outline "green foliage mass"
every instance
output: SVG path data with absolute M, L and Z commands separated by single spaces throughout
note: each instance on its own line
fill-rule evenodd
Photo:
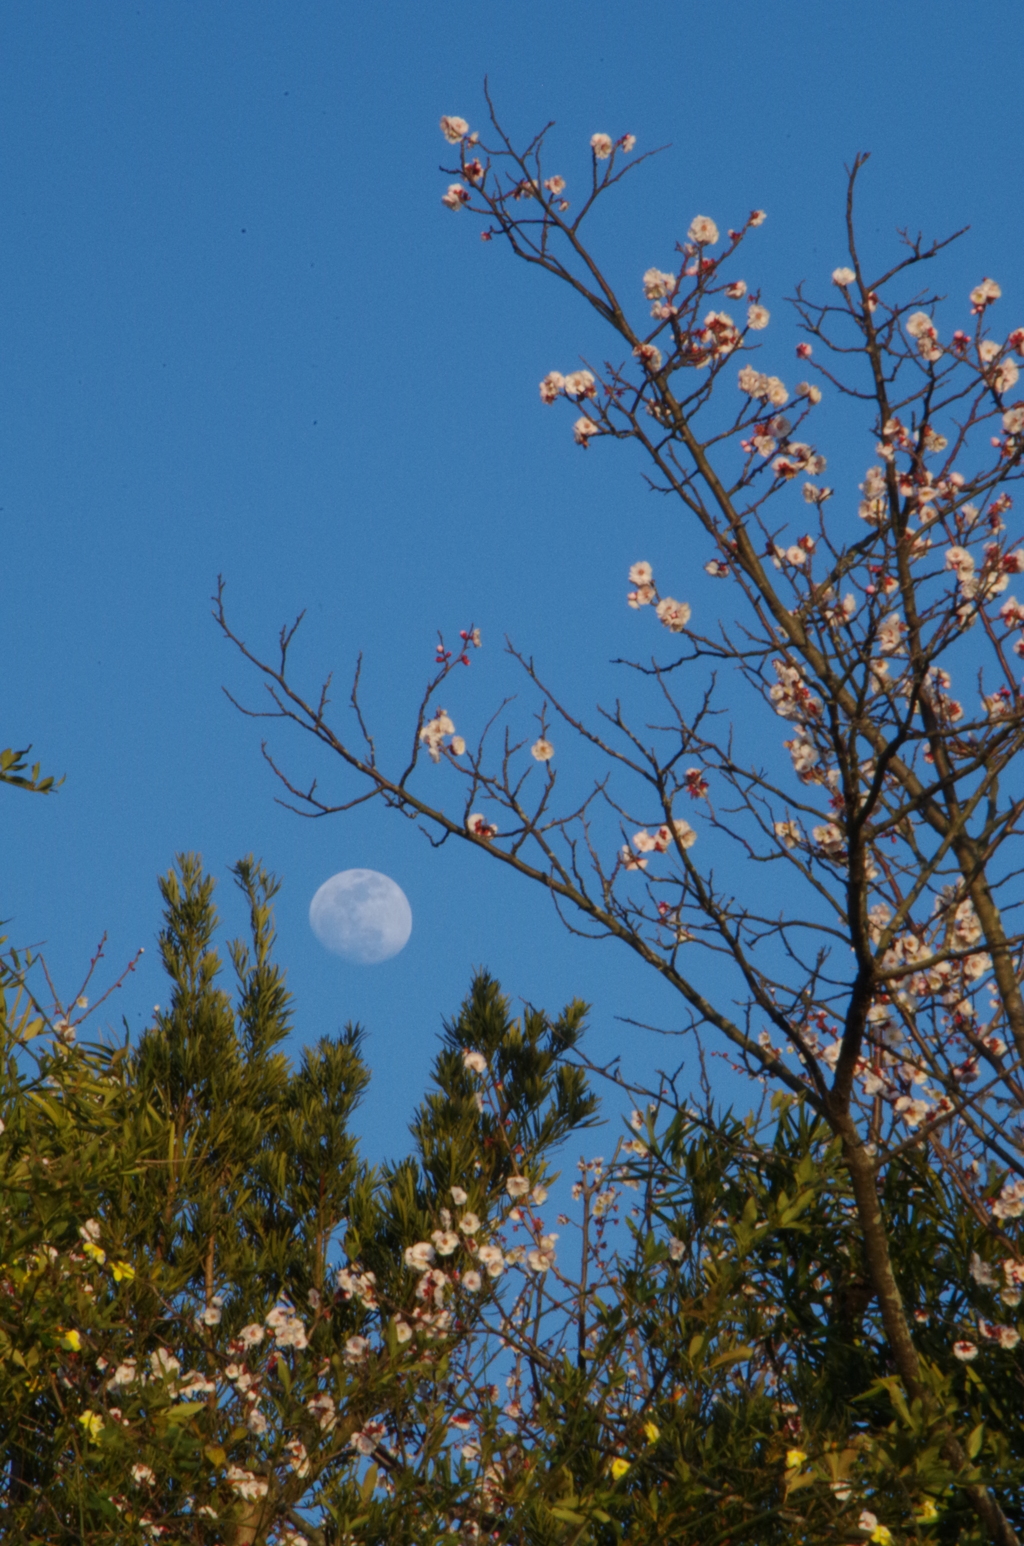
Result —
M 554 1019 L 533 1008 L 515 1018 L 496 981 L 480 973 L 441 1036 L 430 1087 L 412 1118 L 410 1154 L 373 1170 L 360 1157 L 352 1119 L 369 1077 L 358 1026 L 309 1042 L 294 1066 L 283 1052 L 293 1009 L 273 948 L 275 879 L 250 857 L 232 872 L 249 914 L 248 939 L 228 946 L 234 986 L 226 988 L 212 880 L 188 854 L 161 880 L 169 1003 L 134 1045 L 85 1040 L 86 1007 L 49 1016 L 30 993 L 30 963 L 10 954 L 4 964 L 0 1082 L 0 1534 L 19 1543 L 369 1543 L 409 1546 L 478 1538 L 534 1546 L 613 1546 L 617 1542 L 968 1541 L 981 1538 L 963 1489 L 979 1480 L 995 1489 L 1010 1520 L 1021 1517 L 1020 1367 L 1016 1351 L 987 1343 L 973 1363 L 956 1360 L 951 1345 L 983 1316 L 1002 1319 L 1000 1282 L 973 1282 L 970 1256 L 997 1264 L 1006 1246 L 913 1146 L 882 1177 L 904 1300 L 916 1315 L 931 1404 L 908 1401 L 894 1372 L 864 1269 L 856 1213 L 837 1141 L 800 1098 L 779 1097 L 767 1120 L 678 1103 L 666 1088 L 611 1139 L 613 1158 L 580 1157 L 575 1188 L 556 1171 L 600 1115 L 580 1054 L 587 1007 L 575 1001 Z M 951 1465 L 943 1440 L 948 1427 L 967 1436 L 964 1465 Z

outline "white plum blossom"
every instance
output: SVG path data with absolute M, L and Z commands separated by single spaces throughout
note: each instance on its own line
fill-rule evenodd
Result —
M 838 287 L 845 288 L 854 283 L 856 276 L 855 272 L 847 266 L 839 266 L 832 273 L 832 283 Z
M 442 115 L 440 122 L 441 131 L 448 143 L 458 143 L 469 134 L 469 123 L 461 117 L 453 115 Z
M 810 383 L 804 381 L 797 383 L 795 390 L 795 396 L 806 399 L 813 407 L 822 401 L 822 393 L 820 388 Z
M 748 395 L 770 403 L 774 406 L 781 407 L 788 401 L 789 392 L 779 377 L 762 374 L 749 364 L 740 369 L 738 379 L 739 388 Z M 764 454 L 770 454 L 775 449 L 774 442 L 770 450 Z
M 896 614 L 890 614 L 882 620 L 878 627 L 877 642 L 878 649 L 883 655 L 896 653 L 901 649 L 902 641 L 906 631 L 906 625 Z
M 213 1295 L 209 1304 L 205 1307 L 198 1319 L 202 1325 L 213 1327 L 220 1324 L 222 1316 L 223 1295 Z
M 306 1402 L 306 1408 L 316 1419 L 321 1430 L 327 1432 L 332 1431 L 336 1421 L 336 1411 L 334 1399 L 326 1391 L 317 1394 Z
M 527 1263 L 531 1270 L 538 1273 L 546 1272 L 554 1264 L 555 1258 L 554 1242 L 558 1238 L 557 1234 L 548 1234 L 539 1236 L 537 1247 L 527 1252 Z
M 803 487 L 802 491 L 805 502 L 818 505 L 824 504 L 828 499 L 832 497 L 834 492 L 833 488 L 826 486 L 819 486 L 808 482 Z
M 606 160 L 612 155 L 613 143 L 611 137 L 604 133 L 596 133 L 591 137 L 590 145 L 596 160 Z
M 769 689 L 769 698 L 777 714 L 788 720 L 801 721 L 811 718 L 818 718 L 822 710 L 821 700 L 816 697 L 806 685 L 799 670 L 780 659 L 773 659 L 773 666 L 779 681 Z
M 594 375 L 589 370 L 579 370 L 566 375 L 563 379 L 562 388 L 567 396 L 572 396 L 577 398 L 592 397 L 596 396 L 596 387 Z
M 717 226 L 711 218 L 704 216 L 696 216 L 692 221 L 688 230 L 688 237 L 691 242 L 700 245 L 715 245 L 719 240 L 719 231 Z
M 590 438 L 601 433 L 599 426 L 587 416 L 582 416 L 573 423 L 573 432 L 575 443 L 585 447 Z
M 832 822 L 817 826 L 812 829 L 812 836 L 816 844 L 827 857 L 840 857 L 845 851 L 845 835 L 836 824 Z
M 438 1230 L 433 1232 L 431 1238 L 440 1256 L 450 1256 L 459 1245 L 459 1236 L 452 1230 Z
M 284 1450 L 288 1457 L 290 1469 L 300 1478 L 309 1474 L 309 1462 L 307 1452 L 303 1443 L 296 1438 L 285 1442 Z
M 673 819 L 672 825 L 674 837 L 682 848 L 689 849 L 697 841 L 697 834 L 691 826 L 682 818 Z M 659 829 L 659 835 L 669 832 L 667 828 L 663 827 Z
M 542 762 L 550 761 L 554 754 L 554 747 L 545 737 L 541 737 L 535 742 L 531 748 L 531 753 L 535 760 Z
M 995 1341 L 1002 1347 L 1011 1351 L 1020 1341 L 1020 1334 L 1011 1326 L 995 1324 L 991 1323 L 984 1319 L 979 1319 L 979 1330 L 982 1336 L 989 1340 Z
M 895 1102 L 894 1109 L 910 1127 L 916 1127 L 933 1113 L 933 1108 L 927 1101 L 914 1099 L 908 1096 L 901 1096 Z
M 774 831 L 776 836 L 787 848 L 791 850 L 799 846 L 802 837 L 799 825 L 796 821 L 789 819 L 774 822 Z
M 180 1361 L 166 1349 L 158 1348 L 150 1354 L 149 1362 L 151 1374 L 151 1378 L 157 1379 L 177 1376 L 181 1368 Z
M 770 314 L 767 308 L 757 304 L 753 304 L 748 307 L 747 322 L 748 327 L 752 330 L 763 330 L 769 325 Z
M 216 1384 L 198 1371 L 192 1371 L 185 1375 L 181 1381 L 177 1383 L 176 1393 L 180 1398 L 191 1399 L 198 1395 L 202 1396 L 213 1394 L 216 1390 Z
M 460 183 L 455 182 L 449 185 L 448 189 L 441 199 L 442 204 L 454 211 L 460 210 L 470 201 L 470 192 Z
M 653 343 L 640 343 L 633 348 L 633 355 L 653 374 L 660 370 L 663 362 L 661 351 Z
M 455 725 L 444 709 L 438 709 L 433 718 L 422 726 L 419 733 L 419 740 L 427 749 L 432 761 L 438 764 L 444 745 L 444 737 L 454 734 Z
M 364 1360 L 369 1352 L 369 1342 L 364 1336 L 354 1335 L 347 1339 L 344 1348 L 344 1358 L 347 1364 L 355 1364 Z
M 1024 1179 L 1017 1178 L 1004 1182 L 999 1196 L 992 1206 L 993 1216 L 997 1218 L 1017 1218 L 1024 1215 Z
M 292 1347 L 302 1351 L 309 1345 L 305 1326 L 288 1305 L 278 1305 L 265 1317 L 265 1325 L 273 1332 L 275 1343 L 280 1347 Z
M 229 1486 L 241 1497 L 249 1501 L 257 1501 L 267 1495 L 269 1485 L 266 1479 L 236 1465 L 230 1465 L 225 1473 Z
M 478 1258 L 491 1278 L 498 1278 L 504 1269 L 505 1262 L 503 1253 L 498 1245 L 486 1244 L 479 1247 L 477 1251 Z
M 1003 359 L 988 374 L 988 380 L 996 392 L 1002 394 L 1012 389 L 1016 384 L 1019 378 L 1019 369 L 1011 359 Z
M 481 1222 L 478 1216 L 473 1212 L 467 1212 L 459 1221 L 459 1228 L 464 1234 L 471 1235 L 476 1234 L 481 1227 Z
M 247 1349 L 260 1344 L 263 1340 L 265 1335 L 264 1327 L 258 1323 L 251 1323 L 242 1328 L 239 1332 L 235 1340 L 240 1343 L 242 1347 Z
M 131 1474 L 134 1481 L 139 1485 L 153 1486 L 157 1480 L 154 1472 L 149 1466 L 143 1463 L 138 1463 L 132 1467 Z
M 354 1298 L 366 1308 L 375 1308 L 378 1304 L 376 1289 L 376 1275 L 372 1272 L 362 1272 L 356 1264 L 351 1269 L 347 1267 L 339 1268 L 336 1277 L 338 1288 L 346 1300 Z
M 385 1432 L 385 1424 L 378 1422 L 367 1422 L 362 1429 L 353 1433 L 348 1444 L 359 1453 L 367 1456 L 373 1454 Z
M 539 390 L 542 402 L 549 405 L 554 403 L 565 387 L 565 378 L 560 372 L 550 371 L 540 383 Z
M 499 834 L 496 826 L 487 822 L 486 818 L 478 813 L 472 813 L 466 820 L 466 830 L 472 836 L 488 842 Z
M 863 483 L 859 486 L 864 498 L 858 508 L 859 517 L 873 525 L 878 525 L 884 520 L 886 513 L 886 496 L 887 492 L 885 474 L 881 467 L 875 465 L 868 469 Z
M 687 603 L 678 601 L 670 597 L 665 597 L 657 603 L 655 608 L 656 614 L 663 625 L 673 632 L 682 632 L 690 620 L 691 614 L 691 608 Z
M 790 753 L 794 769 L 803 782 L 811 782 L 817 776 L 815 772 L 818 761 L 818 752 L 811 742 L 803 735 L 782 744 Z
M 531 1183 L 527 1177 L 522 1175 L 514 1175 L 507 1178 L 506 1185 L 506 1192 L 512 1198 L 518 1198 L 527 1195 L 530 1190 Z
M 941 357 L 942 350 L 938 343 L 937 329 L 931 317 L 923 311 L 917 311 L 905 323 L 907 333 L 917 342 L 919 353 L 927 360 L 933 362 Z
M 971 290 L 970 295 L 972 306 L 972 312 L 979 314 L 989 305 L 1000 298 L 1002 293 L 1000 285 L 990 278 L 984 278 L 980 284 Z
M 740 334 L 730 315 L 724 312 L 709 311 L 705 316 L 702 328 L 702 343 L 709 352 L 708 357 L 727 355 L 740 346 Z
M 978 1356 L 978 1348 L 973 1342 L 966 1340 L 957 1340 L 953 1345 L 952 1349 L 954 1357 L 963 1362 L 971 1362 Z
M 478 1292 L 482 1286 L 482 1279 L 480 1275 L 477 1271 L 471 1269 L 463 1274 L 461 1280 L 463 1287 L 470 1292 Z
M 463 1066 L 469 1071 L 483 1075 L 487 1070 L 487 1061 L 483 1054 L 474 1050 L 464 1050 L 463 1055 Z M 465 1202 L 466 1194 L 457 1188 L 452 1188 L 452 1196 L 458 1205 L 460 1199 L 455 1196 L 457 1190 L 461 1193 L 461 1201 Z
M 643 285 L 645 297 L 650 300 L 657 300 L 669 297 L 672 293 L 676 284 L 676 275 L 653 267 L 644 272 Z
M 405 1248 L 404 1255 L 404 1262 L 407 1267 L 419 1272 L 426 1272 L 435 1258 L 434 1246 L 430 1242 L 422 1241 Z
M 653 581 L 653 570 L 649 562 L 641 561 L 631 565 L 628 578 L 638 588 L 627 593 L 627 604 L 634 609 L 653 603 L 657 594 Z

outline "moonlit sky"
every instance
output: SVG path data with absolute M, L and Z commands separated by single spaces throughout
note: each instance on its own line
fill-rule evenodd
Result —
M 669 589 L 708 612 L 716 603 L 674 510 L 646 492 L 628 447 L 574 448 L 570 414 L 540 407 L 537 380 L 603 348 L 598 325 L 574 302 L 440 206 L 441 111 L 481 122 L 484 73 L 509 127 L 523 138 L 550 118 L 564 175 L 582 178 L 595 129 L 673 147 L 628 186 L 594 231 L 617 280 L 663 265 L 695 212 L 735 225 L 756 205 L 770 214 L 744 267 L 776 318 L 764 366 L 797 376 L 782 298 L 805 276 L 823 288 L 842 251 L 843 162 L 870 148 L 861 223 L 868 249 L 886 255 L 897 225 L 936 234 L 973 226 L 934 281 L 959 297 L 985 273 L 1003 283 L 999 325 L 1024 321 L 1020 263 L 1024 222 L 1011 100 L 1024 37 L 1020 3 L 859 0 L 859 4 L 563 5 L 544 0 L 355 4 L 231 0 L 91 5 L 8 0 L 0 19 L 0 500 L 4 661 L 0 746 L 25 744 L 67 783 L 49 800 L 0 791 L 0 907 L 13 943 L 43 943 L 55 977 L 70 994 L 104 930 L 112 970 L 145 944 L 145 961 L 116 1004 L 134 1030 L 166 996 L 153 945 L 160 918 L 155 878 L 181 849 L 199 849 L 216 875 L 230 931 L 244 924 L 224 871 L 253 850 L 285 881 L 278 908 L 280 950 L 296 1000 L 295 1045 L 355 1018 L 366 1025 L 376 1081 L 361 1114 L 370 1158 L 401 1150 L 442 1016 L 455 1010 L 475 965 L 488 965 L 513 997 L 555 1008 L 575 994 L 593 1003 L 591 1053 L 642 1073 L 677 1060 L 677 1048 L 622 1024 L 622 1016 L 678 1026 L 679 1008 L 622 949 L 569 939 L 544 898 L 462 844 L 433 851 L 413 826 L 371 805 L 330 821 L 305 822 L 281 809 L 258 747 L 262 727 L 297 775 L 344 787 L 308 747 L 237 716 L 220 687 L 251 697 L 254 687 L 209 620 L 209 594 L 223 571 L 233 619 L 252 644 L 270 650 L 279 624 L 308 609 L 295 662 L 309 685 L 336 669 L 339 700 L 362 647 L 368 713 L 389 744 L 406 746 L 416 693 L 431 664 L 436 630 L 479 624 L 485 643 L 445 706 L 472 729 L 513 682 L 499 644 L 509 632 L 580 707 L 615 694 L 609 658 L 652 648 L 623 601 L 628 563 L 650 557 Z M 389 873 L 410 897 L 415 927 L 407 949 L 384 965 L 363 969 L 327 955 L 307 926 L 309 898 L 333 872 L 359 866 Z M 871 449 L 832 440 L 829 481 L 852 492 Z

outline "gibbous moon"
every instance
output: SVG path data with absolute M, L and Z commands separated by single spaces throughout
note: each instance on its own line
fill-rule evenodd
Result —
M 312 930 L 322 945 L 349 961 L 365 965 L 378 964 L 398 954 L 407 943 L 412 930 L 412 914 L 409 902 L 401 888 L 386 875 L 370 869 L 351 869 L 335 874 L 318 889 L 310 904 L 309 919 Z

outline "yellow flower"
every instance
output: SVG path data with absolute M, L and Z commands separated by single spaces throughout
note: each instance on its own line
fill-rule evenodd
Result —
M 78 1421 L 82 1427 L 88 1440 L 95 1442 L 104 1425 L 102 1417 L 98 1413 L 90 1412 L 84 1412 L 79 1416 Z
M 652 1420 L 645 1423 L 643 1431 L 649 1444 L 654 1444 L 660 1436 L 660 1429 Z
M 610 1468 L 612 1477 L 617 1480 L 624 1476 L 630 1468 L 630 1462 L 620 1457 L 613 1460 Z
M 808 1459 L 807 1454 L 801 1450 L 796 1448 L 787 1450 L 786 1457 L 786 1469 L 793 1470 L 799 1469 L 802 1464 Z
M 116 1282 L 126 1281 L 130 1282 L 134 1280 L 135 1274 L 134 1268 L 128 1263 L 123 1261 L 116 1261 L 111 1264 L 111 1271 Z
M 83 1247 L 84 1253 L 101 1265 L 106 1261 L 106 1255 L 103 1249 L 91 1241 L 87 1241 Z
M 67 1349 L 75 1352 L 79 1352 L 82 1346 L 80 1334 L 77 1330 L 72 1329 L 64 1332 L 61 1338 L 61 1346 Z
M 872 1531 L 869 1539 L 877 1546 L 892 1546 L 893 1538 L 892 1534 L 888 1528 L 882 1524 L 878 1524 Z
M 940 1516 L 935 1501 L 931 1498 L 925 1498 L 915 1516 L 918 1522 L 922 1523 L 926 1523 L 934 1521 Z

